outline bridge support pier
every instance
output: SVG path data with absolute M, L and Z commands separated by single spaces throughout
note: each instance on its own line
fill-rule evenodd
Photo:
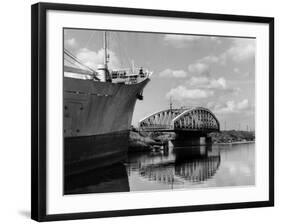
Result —
M 207 144 L 212 144 L 212 138 L 207 136 L 205 137 L 206 139 L 206 144 L 209 145 Z
M 212 143 L 212 139 L 211 138 L 207 136 L 207 134 L 202 133 L 184 132 L 176 132 L 176 136 L 174 141 L 171 141 L 173 142 L 175 148 L 178 145 L 184 146 L 182 145 L 189 146 L 207 145 L 208 145 Z

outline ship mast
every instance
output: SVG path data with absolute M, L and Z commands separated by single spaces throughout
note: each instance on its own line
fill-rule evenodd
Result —
M 103 67 L 104 71 L 105 81 L 107 82 L 111 82 L 112 80 L 110 73 L 108 69 L 108 62 L 109 56 L 107 46 L 108 48 L 107 44 L 108 46 L 107 37 L 107 33 L 108 32 L 104 31 L 104 69 Z
M 108 61 L 107 46 L 107 33 L 105 30 L 104 35 L 104 61 L 105 69 L 109 68 L 108 67 Z

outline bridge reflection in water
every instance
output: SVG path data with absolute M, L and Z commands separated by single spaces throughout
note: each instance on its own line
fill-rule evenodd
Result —
M 165 151 L 149 152 L 129 154 L 126 162 L 113 165 L 108 167 L 104 167 L 90 171 L 75 176 L 71 176 L 65 179 L 65 194 L 103 193 L 112 192 L 144 191 L 161 190 L 206 187 L 238 186 L 255 184 L 255 144 L 216 145 L 190 146 L 180 146 L 177 141 L 176 147 L 171 146 Z
M 121 163 L 106 167 L 99 168 L 82 174 L 70 176 L 65 179 L 65 194 L 97 193 L 116 192 L 125 192 L 134 190 L 136 185 L 138 185 L 136 189 L 139 190 L 151 190 L 173 188 L 174 185 L 179 185 L 187 182 L 188 181 L 194 184 L 203 182 L 214 175 L 220 164 L 220 154 L 218 150 L 212 150 L 212 146 L 188 146 L 188 148 L 184 147 L 170 148 L 165 151 L 147 153 L 129 154 L 127 162 L 125 164 Z M 138 177 L 143 179 L 143 182 L 138 180 L 134 181 L 133 172 L 137 174 Z M 146 181 L 155 183 L 151 186 L 147 188 L 144 186 Z M 163 187 L 157 185 L 159 184 Z
M 161 152 L 149 154 L 145 154 L 141 156 L 137 156 L 137 161 L 134 159 L 135 155 L 129 156 L 128 160 L 130 163 L 127 167 L 128 175 L 130 176 L 132 172 L 138 171 L 139 175 L 143 178 L 149 181 L 164 184 L 170 185 L 170 188 L 172 188 L 176 185 L 181 185 L 187 182 L 190 182 L 190 184 L 198 184 L 203 182 L 213 177 L 220 165 L 220 154 L 219 150 L 212 150 L 212 146 L 188 146 L 188 148 L 183 146 L 175 148 L 171 147 L 168 152 Z

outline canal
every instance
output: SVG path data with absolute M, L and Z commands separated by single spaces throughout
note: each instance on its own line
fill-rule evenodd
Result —
M 138 153 L 130 153 L 126 162 L 107 167 L 102 168 L 72 177 L 66 180 L 67 181 L 65 194 L 94 193 L 116 192 L 139 191 L 164 190 L 173 189 L 188 189 L 208 187 L 247 186 L 246 185 L 255 185 L 255 143 L 241 143 L 236 144 L 225 144 L 205 146 L 182 146 L 178 144 L 176 148 L 169 144 L 169 148 L 165 151 L 161 150 L 152 152 Z

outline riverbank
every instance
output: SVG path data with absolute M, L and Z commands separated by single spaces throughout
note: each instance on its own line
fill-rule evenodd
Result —
M 233 144 L 238 144 L 250 142 L 254 142 L 255 140 L 255 132 L 245 131 L 227 130 L 225 131 L 209 133 L 207 137 L 211 137 L 213 145 L 214 144 L 218 143 Z
M 149 151 L 150 151 L 153 149 L 153 145 L 157 145 L 159 143 L 149 137 L 141 136 L 140 133 L 132 131 L 130 131 L 129 140 L 129 152 Z
M 243 144 L 248 144 L 255 143 L 255 141 L 238 141 L 240 142 L 235 142 L 221 143 L 215 143 L 213 144 L 222 145 L 228 145 Z
M 130 130 L 129 141 L 129 152 L 133 152 L 148 151 L 160 150 L 166 146 L 167 146 L 168 142 L 169 141 L 174 139 L 176 134 L 172 133 L 163 133 L 143 132 L 139 132 L 135 129 Z
M 129 152 L 151 151 L 160 150 L 164 149 L 167 145 L 169 141 L 173 140 L 177 137 L 175 133 L 168 132 L 164 133 L 160 132 L 139 132 L 135 129 L 133 127 L 130 131 L 129 144 Z M 253 132 L 230 130 L 229 131 L 225 131 L 210 133 L 208 135 L 212 140 L 212 144 L 240 144 L 255 143 L 255 133 Z

